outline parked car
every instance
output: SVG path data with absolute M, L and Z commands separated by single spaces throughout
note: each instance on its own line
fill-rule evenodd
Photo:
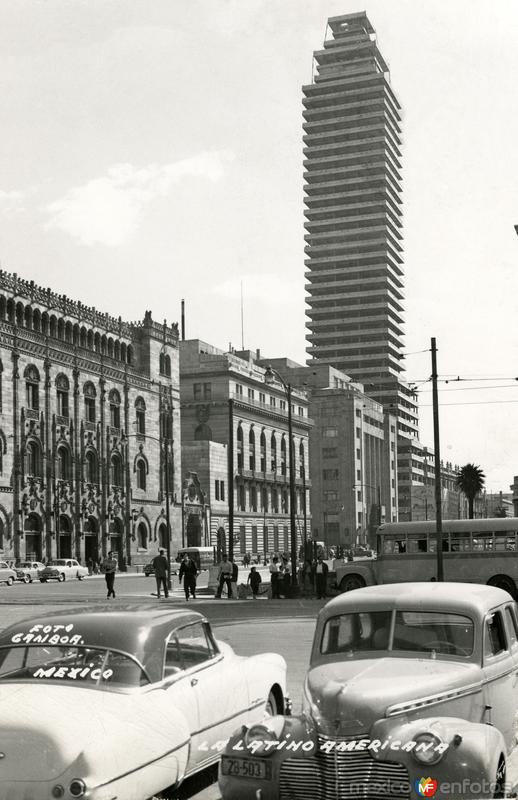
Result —
M 77 578 L 81 580 L 88 575 L 88 568 L 79 564 L 76 559 L 69 558 L 67 559 L 56 559 L 49 562 L 39 574 L 39 581 L 44 582 L 51 580 L 57 580 L 61 582 L 71 578 Z
M 16 571 L 9 566 L 7 562 L 3 561 L 0 561 L 0 583 L 5 583 L 10 586 L 17 580 L 17 575 Z
M 515 742 L 514 729 L 517 711 L 518 620 L 515 603 L 506 591 L 491 586 L 448 583 L 408 583 L 368 587 L 336 597 L 321 610 L 317 621 L 309 668 L 305 681 L 302 714 L 294 717 L 274 717 L 265 724 L 248 726 L 233 734 L 222 757 L 219 782 L 224 800 L 262 799 L 383 797 L 486 798 L 503 796 L 506 779 L 506 759 Z M 431 783 L 430 792 L 425 793 L 421 782 Z
M 25 583 L 30 583 L 39 577 L 39 572 L 45 568 L 45 566 L 42 562 L 34 561 L 23 561 L 16 566 L 15 568 L 17 576 L 17 580 L 21 581 Z
M 269 653 L 247 657 L 237 656 L 229 645 L 216 641 L 206 617 L 188 610 L 152 609 L 147 606 L 124 611 L 111 608 L 69 612 L 21 621 L 0 633 L 0 729 L 9 733 L 2 737 L 1 797 L 25 797 L 40 800 L 56 797 L 86 797 L 97 800 L 117 797 L 132 800 L 147 798 L 216 762 L 220 754 L 217 742 L 229 736 L 235 724 L 259 722 L 269 713 L 283 712 L 286 695 L 286 663 L 281 656 Z

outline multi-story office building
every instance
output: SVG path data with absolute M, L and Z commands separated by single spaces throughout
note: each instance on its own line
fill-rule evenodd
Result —
M 362 385 L 353 381 L 342 372 L 326 364 L 315 362 L 309 367 L 304 367 L 284 359 L 274 359 L 270 363 L 284 378 L 295 386 L 304 387 L 309 395 L 309 414 L 315 424 L 310 432 L 309 449 L 309 461 L 312 480 L 311 499 L 314 539 L 348 548 L 357 544 L 373 544 L 374 529 L 383 521 L 395 521 L 397 517 L 397 424 L 395 416 L 385 413 L 382 406 L 364 393 Z
M 180 474 L 179 368 L 177 327 L 154 322 L 149 311 L 140 323 L 128 323 L 5 272 L 0 272 L 0 555 L 6 559 L 43 559 L 75 556 L 82 560 L 100 560 L 110 549 L 118 552 L 120 565 L 146 563 L 168 539 L 167 519 L 169 510 L 172 550 L 178 547 L 181 527 Z
M 262 554 L 291 550 L 290 531 L 290 482 L 287 396 L 281 382 L 267 384 L 265 380 L 266 368 L 258 363 L 260 354 L 249 351 L 225 352 L 198 340 L 180 341 L 180 370 L 183 462 L 186 468 L 195 470 L 210 510 L 206 543 L 217 547 L 221 553 L 227 549 L 229 538 L 229 492 L 234 498 L 233 532 L 235 553 L 241 555 L 248 553 Z M 308 438 L 312 423 L 308 416 L 308 398 L 304 391 L 294 389 L 292 396 L 292 417 L 296 526 L 298 544 L 303 544 L 305 535 L 311 533 L 311 515 L 309 497 L 311 481 L 308 469 Z M 228 451 L 229 440 L 233 442 L 233 468 L 229 486 Z
M 436 516 L 435 478 L 435 453 L 415 439 L 400 442 L 398 457 L 399 479 L 399 521 L 433 520 Z M 459 466 L 441 460 L 441 510 L 443 519 L 460 519 L 468 517 L 468 505 L 465 497 L 456 485 L 456 480 L 460 470 Z
M 403 255 L 401 177 L 401 106 L 390 84 L 388 67 L 378 47 L 374 29 L 363 11 L 329 19 L 323 48 L 314 53 L 313 82 L 304 87 L 305 214 L 307 267 L 309 365 L 318 360 L 331 364 L 362 383 L 366 394 L 382 404 L 386 411 L 397 416 L 398 437 L 416 437 L 418 433 L 417 399 L 415 393 L 402 379 L 401 357 L 403 316 Z

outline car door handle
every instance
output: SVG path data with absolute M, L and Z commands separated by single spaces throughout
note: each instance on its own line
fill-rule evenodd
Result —
M 198 679 L 194 678 L 192 678 L 191 681 L 191 686 L 194 686 L 198 684 Z

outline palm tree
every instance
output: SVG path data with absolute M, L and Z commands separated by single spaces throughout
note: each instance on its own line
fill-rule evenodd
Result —
M 474 501 L 477 495 L 481 493 L 485 483 L 485 475 L 480 467 L 472 463 L 468 463 L 460 469 L 456 479 L 456 485 L 466 497 L 468 501 L 468 508 L 469 518 L 473 520 L 474 514 Z

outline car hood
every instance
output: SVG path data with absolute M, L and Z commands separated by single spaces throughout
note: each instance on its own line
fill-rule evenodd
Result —
M 411 659 L 386 657 L 335 662 L 317 665 L 308 671 L 306 690 L 311 703 L 313 716 L 319 728 L 327 731 L 331 727 L 336 734 L 350 735 L 368 732 L 375 721 L 385 716 L 390 707 L 437 696 L 436 703 L 441 702 L 441 713 L 449 714 L 446 694 L 458 703 L 459 692 L 469 686 L 480 685 L 480 670 L 477 665 L 431 659 Z M 435 703 L 431 699 L 427 704 L 427 708 L 434 709 Z M 408 708 L 408 714 L 416 709 Z
M 132 766 L 128 760 L 137 747 L 141 760 L 151 759 L 171 749 L 171 741 L 179 743 L 178 732 L 171 738 L 174 723 L 181 730 L 178 719 L 164 722 L 159 731 L 151 722 L 160 713 L 157 693 L 109 692 L 75 686 L 23 683 L 6 683 L 0 686 L 0 751 L 4 754 L 0 779 L 5 781 L 22 779 L 19 765 L 23 765 L 23 781 L 37 781 L 55 780 L 68 771 L 77 772 L 77 778 L 89 775 L 91 780 L 107 774 L 121 774 Z M 106 737 L 109 733 L 110 748 L 106 748 Z

